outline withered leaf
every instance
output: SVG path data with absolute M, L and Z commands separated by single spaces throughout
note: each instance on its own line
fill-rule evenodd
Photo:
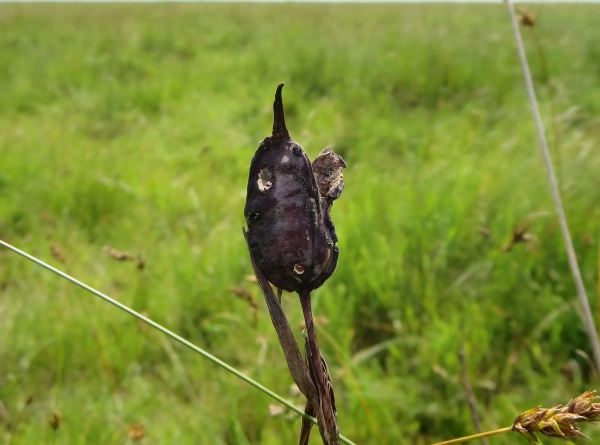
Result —
M 55 431 L 59 429 L 62 424 L 63 420 L 62 415 L 58 412 L 54 411 L 56 412 L 51 413 L 48 418 L 48 425 L 49 425 L 51 429 Z
M 50 251 L 53 258 L 62 264 L 65 264 L 66 260 L 62 250 L 58 245 L 54 244 L 53 243 L 50 247 Z
M 257 309 L 258 306 L 254 298 L 249 290 L 241 286 L 233 286 L 229 288 L 229 289 L 235 296 L 242 300 L 247 302 L 253 309 Z
M 228 289 L 235 295 L 235 296 L 242 300 L 247 302 L 250 310 L 252 314 L 253 320 L 252 324 L 255 329 L 258 323 L 258 305 L 251 292 L 247 289 L 241 286 L 233 286 Z
M 118 261 L 133 261 L 136 259 L 135 258 L 132 254 L 125 252 L 118 251 L 118 250 L 108 246 L 104 246 L 103 251 L 105 252 L 113 258 Z
M 529 224 L 523 225 L 514 227 L 510 238 L 507 242 L 502 248 L 504 252 L 509 252 L 515 244 L 525 243 L 533 239 L 533 236 L 529 232 Z
M 127 437 L 133 441 L 137 441 L 143 439 L 145 436 L 145 430 L 143 425 L 139 424 L 133 424 L 128 428 Z

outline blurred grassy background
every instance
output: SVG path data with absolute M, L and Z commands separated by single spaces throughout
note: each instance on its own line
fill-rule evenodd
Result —
M 163 324 L 303 406 L 301 399 L 288 393 L 292 382 L 257 286 L 246 278 L 252 271 L 241 232 L 247 168 L 259 140 L 270 134 L 275 86 L 282 80 L 289 131 L 312 157 L 329 144 L 348 161 L 345 192 L 332 209 L 341 251 L 337 272 L 313 297 L 321 341 L 334 378 L 341 431 L 359 444 L 425 444 L 474 432 L 464 395 L 458 351 L 465 345 L 470 373 L 485 430 L 510 424 L 518 413 L 533 406 L 565 402 L 598 382 L 553 208 L 506 13 L 503 5 L 223 5 L 210 4 L 126 5 L 0 5 L 0 237 L 49 262 Z M 143 425 L 147 444 L 295 444 L 300 424 L 297 416 L 269 416 L 270 398 L 108 305 L 3 249 L 0 253 L 0 436 L 1 444 L 121 444 L 128 441 L 128 428 Z M 524 32 L 582 270 L 596 315 L 600 204 L 600 49 L 599 6 L 532 6 L 545 55 L 546 71 L 528 28 Z M 111 258 L 104 245 L 143 257 L 145 268 Z M 286 294 L 284 305 L 298 334 L 302 317 L 296 297 Z M 248 303 L 236 297 L 230 287 L 244 286 L 258 302 L 257 323 Z M 514 229 L 527 228 L 531 238 L 506 250 Z M 490 439 L 491 444 L 525 443 L 511 435 Z M 600 431 L 590 424 L 584 432 L 599 441 Z

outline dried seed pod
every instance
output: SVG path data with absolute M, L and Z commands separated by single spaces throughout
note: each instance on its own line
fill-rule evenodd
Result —
M 334 152 L 331 147 L 325 147 L 313 162 L 312 167 L 317 183 L 320 195 L 324 198 L 329 198 L 332 200 L 338 199 L 343 190 L 344 185 L 343 178 L 343 169 L 346 168 L 346 164 L 342 158 Z
M 289 291 L 310 291 L 322 285 L 335 269 L 338 257 L 337 236 L 329 214 L 333 200 L 339 197 L 343 188 L 342 171 L 346 164 L 330 147 L 323 150 L 312 165 L 303 148 L 291 138 L 286 127 L 281 93 L 284 83 L 277 87 L 274 104 L 274 119 L 272 136 L 265 138 L 260 144 L 251 161 L 247 190 L 247 198 L 244 212 L 248 226 L 248 241 L 252 255 L 268 280 L 277 287 Z

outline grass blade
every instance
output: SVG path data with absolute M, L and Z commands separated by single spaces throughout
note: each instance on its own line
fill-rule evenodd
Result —
M 96 296 L 151 326 L 169 337 L 185 346 L 221 367 L 225 369 L 237 377 L 276 400 L 298 414 L 316 424 L 318 423 L 315 418 L 304 413 L 302 410 L 280 396 L 244 374 L 201 348 L 188 341 L 159 324 L 97 290 L 27 253 L 0 239 L 0 245 L 44 268 L 52 272 L 70 282 L 82 288 Z M 349 445 L 355 445 L 352 441 L 340 435 L 341 441 Z

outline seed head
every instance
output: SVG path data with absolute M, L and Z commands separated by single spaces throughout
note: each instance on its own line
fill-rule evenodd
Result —
M 565 406 L 559 405 L 548 408 L 537 407 L 520 414 L 514 422 L 512 427 L 513 431 L 519 432 L 531 442 L 539 442 L 535 433 L 539 433 L 545 436 L 558 438 L 567 440 L 571 437 L 575 437 L 588 438 L 581 431 L 577 425 L 580 422 L 592 422 L 600 420 L 600 403 L 595 403 L 594 400 L 598 399 L 594 391 L 586 391 L 585 393 L 573 399 Z
M 518 19 L 520 24 L 525 27 L 532 27 L 532 29 L 535 25 L 536 19 L 534 15 L 525 9 L 523 8 L 519 8 L 519 10 Z

